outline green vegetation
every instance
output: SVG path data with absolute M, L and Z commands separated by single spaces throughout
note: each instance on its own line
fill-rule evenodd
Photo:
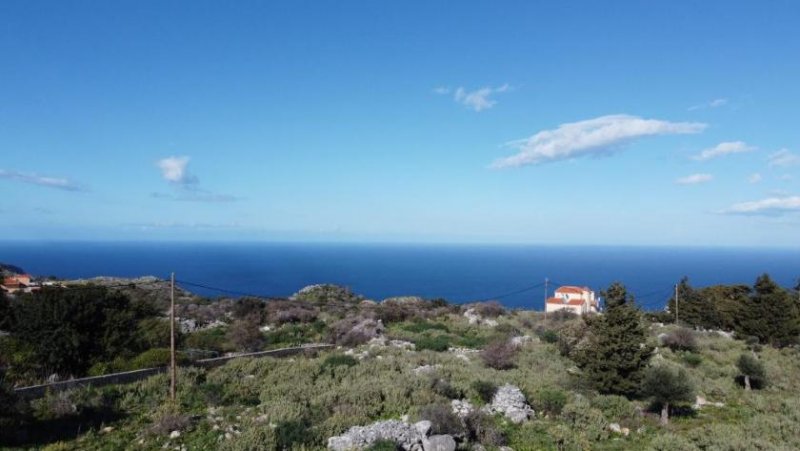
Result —
M 305 294 L 304 300 L 267 303 L 252 299 L 243 303 L 182 299 L 182 308 L 207 322 L 222 321 L 215 327 L 188 331 L 180 336 L 180 359 L 188 364 L 199 351 L 242 351 L 250 340 L 240 340 L 232 331 L 245 320 L 256 326 L 259 349 L 286 346 L 328 339 L 336 340 L 344 349 L 284 358 L 239 358 L 215 369 L 180 367 L 177 402 L 167 401 L 168 375 L 161 374 L 134 383 L 56 392 L 28 403 L 15 397 L 9 385 L 40 380 L 45 371 L 35 365 L 42 353 L 84 344 L 59 338 L 43 351 L 15 328 L 0 342 L 0 444 L 27 449 L 136 449 L 323 450 L 329 437 L 380 420 L 409 416 L 409 421 L 430 420 L 433 433 L 454 435 L 463 449 L 478 442 L 491 449 L 506 445 L 518 450 L 618 450 L 800 449 L 800 352 L 789 344 L 792 335 L 770 333 L 771 339 L 737 333 L 738 340 L 716 333 L 647 322 L 620 283 L 606 289 L 608 308 L 605 314 L 587 318 L 499 310 L 495 304 L 475 309 L 498 322 L 496 326 L 469 323 L 458 306 L 409 298 L 393 300 L 389 307 L 361 301 L 351 293 L 337 301 L 332 287 L 323 288 L 324 300 Z M 86 362 L 72 363 L 78 371 L 98 373 L 164 364 L 168 358 L 163 311 L 146 306 L 151 302 L 108 290 L 85 289 L 94 296 L 82 300 L 106 307 L 74 306 L 71 296 L 50 295 L 38 311 L 72 308 L 101 318 L 94 326 L 123 324 L 127 328 L 99 338 L 103 347 L 87 348 Z M 519 387 L 536 414 L 518 425 L 499 415 L 480 411 L 505 383 Z M 762 279 L 760 287 L 747 297 L 764 296 L 749 307 L 780 298 L 779 291 Z M 452 412 L 451 400 L 470 402 L 476 410 L 461 419 Z M 63 330 L 75 334 L 86 323 L 80 316 Z M 20 296 L 8 304 L 14 315 L 26 300 Z M 395 449 L 394 443 L 375 442 L 370 449 Z M 53 325 L 46 313 L 37 324 L 43 328 Z M 742 328 L 751 318 L 734 316 L 734 322 Z M 748 380 L 754 391 L 743 390 Z

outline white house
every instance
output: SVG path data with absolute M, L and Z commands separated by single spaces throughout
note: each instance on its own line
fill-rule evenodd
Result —
M 565 311 L 579 315 L 590 313 L 597 313 L 599 309 L 597 300 L 594 292 L 587 287 L 569 286 L 562 286 L 556 290 L 553 297 L 547 299 L 545 307 L 547 312 Z

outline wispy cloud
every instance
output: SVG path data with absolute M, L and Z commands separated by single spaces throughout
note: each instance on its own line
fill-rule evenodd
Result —
M 236 222 L 224 223 L 183 222 L 173 221 L 155 221 L 157 222 L 143 223 L 138 223 L 126 224 L 125 226 L 138 228 L 145 231 L 149 230 L 172 229 L 203 230 L 239 229 L 243 227 L 240 223 Z
M 705 183 L 710 181 L 714 178 L 711 174 L 697 173 L 699 174 L 694 174 L 684 177 L 676 179 L 675 182 L 676 184 L 685 185 L 693 185 Z
M 662 120 L 646 119 L 629 115 L 609 115 L 587 120 L 563 124 L 554 129 L 541 131 L 528 138 L 510 142 L 505 146 L 517 149 L 517 154 L 496 160 L 490 167 L 495 168 L 505 168 L 532 165 L 592 155 L 609 154 L 619 150 L 622 146 L 637 139 L 649 136 L 679 134 L 692 134 L 701 132 L 706 128 L 706 124 L 693 122 L 671 122 Z
M 733 205 L 719 212 L 723 214 L 740 215 L 749 215 L 776 216 L 788 213 L 795 213 L 800 212 L 800 196 L 786 196 L 782 197 L 772 197 L 759 200 L 739 203 Z
M 67 178 L 61 177 L 56 177 L 44 176 L 33 173 L 27 173 L 11 170 L 0 169 L 0 178 L 22 182 L 67 191 L 87 191 L 85 187 Z
M 756 147 L 748 145 L 744 142 L 740 141 L 734 141 L 730 142 L 723 142 L 711 148 L 705 149 L 698 154 L 691 157 L 693 160 L 700 161 L 704 161 L 732 154 L 748 152 L 756 149 Z
M 800 164 L 800 156 L 785 148 L 780 150 L 769 155 L 768 159 L 770 167 L 785 167 Z
M 441 95 L 447 95 L 453 92 L 453 99 L 457 102 L 477 112 L 492 108 L 498 102 L 491 97 L 499 93 L 508 92 L 512 88 L 507 84 L 497 87 L 483 87 L 469 92 L 465 87 L 459 87 L 452 89 L 449 87 L 438 87 L 433 89 L 434 93 Z
M 156 164 L 159 169 L 164 180 L 170 183 L 175 189 L 175 193 L 164 193 L 158 192 L 150 194 L 152 198 L 169 199 L 178 201 L 211 203 L 225 203 L 237 201 L 239 198 L 231 195 L 215 193 L 199 187 L 199 179 L 189 171 L 188 166 L 190 159 L 188 156 L 172 156 L 159 160 Z
M 717 98 L 710 101 L 703 103 L 694 105 L 689 107 L 688 110 L 692 111 L 704 109 L 709 109 L 718 108 L 724 106 L 729 103 L 727 98 Z
M 761 174 L 759 173 L 755 173 L 748 176 L 748 179 L 747 179 L 749 183 L 753 184 L 761 182 L 763 178 Z

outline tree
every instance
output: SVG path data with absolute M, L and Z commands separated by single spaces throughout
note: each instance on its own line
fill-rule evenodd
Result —
M 788 292 L 776 284 L 768 275 L 764 274 L 757 279 L 754 285 L 753 293 L 742 310 L 740 330 L 743 334 L 758 337 L 762 343 L 767 343 L 776 347 L 784 347 L 796 343 L 800 334 L 800 310 Z
M 110 360 L 119 356 L 131 356 L 137 353 L 136 338 L 137 325 L 142 313 L 125 295 L 98 286 L 78 289 L 45 288 L 37 292 L 21 296 L 13 305 L 14 321 L 10 331 L 13 337 L 33 347 L 37 364 L 47 373 L 53 372 L 71 375 L 81 375 L 96 362 Z
M 746 353 L 741 355 L 737 361 L 737 367 L 742 375 L 745 389 L 749 391 L 753 385 L 760 387 L 766 383 L 766 373 L 762 362 L 752 355 Z
M 584 317 L 589 333 L 588 343 L 574 352 L 574 358 L 592 385 L 600 392 L 606 394 L 617 394 L 632 396 L 638 391 L 642 376 L 652 354 L 652 347 L 647 344 L 647 330 L 643 324 L 641 312 L 634 304 L 633 299 L 622 284 L 614 283 L 603 294 L 606 299 L 606 312 L 602 315 Z
M 644 374 L 641 387 L 641 394 L 646 397 L 651 398 L 655 403 L 661 407 L 661 417 L 660 422 L 662 426 L 667 425 L 669 421 L 669 414 L 671 405 L 681 402 L 690 402 L 694 400 L 695 394 L 694 386 L 683 368 L 674 368 L 666 365 L 650 366 Z
M 6 296 L 5 293 L 0 290 L 0 330 L 5 331 L 10 327 L 12 320 L 12 314 L 10 302 Z

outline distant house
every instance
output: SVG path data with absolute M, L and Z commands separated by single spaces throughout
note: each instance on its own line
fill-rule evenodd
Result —
M 9 276 L 3 278 L 2 284 L 0 284 L 0 288 L 7 293 L 12 294 L 22 291 L 23 292 L 30 292 L 39 289 L 38 285 L 33 284 L 30 275 L 26 274 L 17 274 Z
M 590 313 L 597 313 L 599 309 L 597 300 L 594 291 L 587 287 L 569 286 L 562 286 L 556 290 L 553 297 L 547 299 L 546 304 L 546 312 L 550 312 L 565 311 L 579 315 Z

